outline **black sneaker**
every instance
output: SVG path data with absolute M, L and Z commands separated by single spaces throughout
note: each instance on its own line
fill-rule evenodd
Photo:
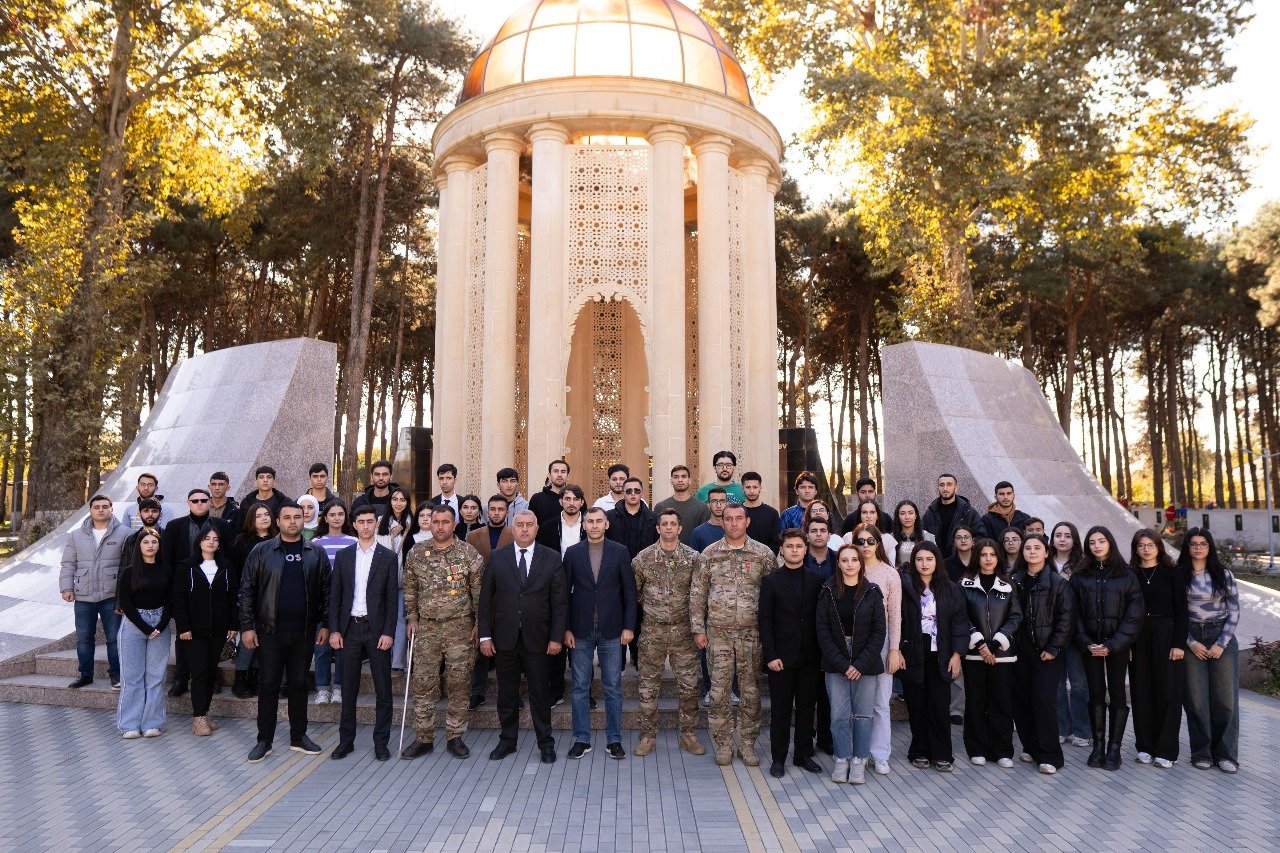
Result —
M 610 758 L 617 760 L 623 759 L 627 756 L 621 742 L 607 743 L 606 750 Z
M 482 695 L 474 695 L 470 698 L 469 705 L 469 710 L 475 710 L 485 704 L 486 700 L 486 697 Z
M 292 742 L 289 749 L 311 755 L 316 755 L 322 753 L 322 748 L 307 736 L 303 735 L 298 741 Z
M 68 685 L 69 689 L 79 689 L 92 684 L 94 678 L 86 676 L 80 676 Z
M 261 761 L 272 752 L 272 744 L 264 741 L 258 741 L 255 746 L 250 752 L 247 759 L 249 763 L 257 763 Z
M 567 759 L 580 759 L 586 754 L 592 752 L 592 747 L 590 743 L 579 742 L 575 742 L 570 749 L 567 755 Z
M 186 682 L 179 682 L 175 681 L 172 685 L 167 694 L 168 696 L 176 698 L 180 697 L 186 694 L 188 688 Z

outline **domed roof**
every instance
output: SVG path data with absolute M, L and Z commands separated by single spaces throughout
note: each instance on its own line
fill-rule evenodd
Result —
M 477 55 L 468 72 L 459 102 L 509 86 L 539 80 L 580 77 L 615 76 L 668 80 L 715 91 L 749 105 L 753 104 L 744 71 L 721 36 L 696 14 L 677 0 L 534 0 L 513 14 Z

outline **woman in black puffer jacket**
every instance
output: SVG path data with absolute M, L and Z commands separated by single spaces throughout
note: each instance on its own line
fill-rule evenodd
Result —
M 1018 657 L 1013 645 L 1021 620 L 1021 607 L 1014 589 L 1005 573 L 1002 550 L 992 539 L 979 539 L 974 548 L 974 557 L 960 584 L 965 599 L 967 616 L 972 628 L 963 665 L 965 692 L 964 738 L 966 750 L 972 764 L 981 765 L 993 760 L 1004 768 L 1012 767 L 1013 704 L 1012 697 L 1013 664 Z
M 1070 583 L 1077 605 L 1076 643 L 1084 655 L 1089 694 L 1093 749 L 1087 761 L 1089 766 L 1118 771 L 1121 763 L 1120 751 L 1129 712 L 1126 702 L 1125 681 L 1130 648 L 1137 639 L 1144 620 L 1145 606 L 1137 578 L 1120 556 L 1112 533 L 1105 526 L 1094 526 L 1085 537 L 1086 555 L 1072 572 Z M 1109 720 L 1107 712 L 1107 697 L 1111 699 Z

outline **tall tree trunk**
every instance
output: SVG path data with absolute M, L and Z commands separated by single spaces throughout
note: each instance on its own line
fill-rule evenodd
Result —
M 870 353 L 869 346 L 871 317 L 869 307 L 863 307 L 858 313 L 857 366 L 859 433 L 859 449 L 857 474 L 859 478 L 867 476 L 869 467 L 869 440 L 870 376 Z
M 369 343 L 364 311 L 364 278 L 365 249 L 367 238 L 369 193 L 372 173 L 373 139 L 373 125 L 367 124 L 363 128 L 361 160 L 358 173 L 359 190 L 352 275 L 350 318 L 343 369 L 345 387 L 341 395 L 345 404 L 343 408 L 343 448 L 341 457 L 339 492 L 351 500 L 356 487 L 357 452 L 359 433 L 359 407 L 362 397 Z M 369 294 L 370 312 L 373 294 Z
M 1164 487 L 1164 454 L 1160 423 L 1163 408 L 1158 389 L 1159 383 L 1157 374 L 1159 367 L 1154 352 L 1154 343 L 1149 335 L 1143 335 L 1143 360 L 1145 377 L 1147 385 L 1147 397 L 1145 409 L 1152 476 L 1153 499 L 1156 506 L 1161 507 L 1165 506 Z
M 393 463 L 398 454 L 400 425 L 403 402 L 403 371 L 402 367 L 406 296 L 406 290 L 403 285 L 400 289 L 400 298 L 397 311 L 396 328 L 396 338 L 391 379 L 392 383 L 392 410 L 390 430 L 390 452 L 388 458 Z M 404 265 L 406 271 L 408 264 L 408 238 L 406 237 Z
M 1162 348 L 1165 361 L 1164 377 L 1165 381 L 1165 390 L 1164 395 L 1167 444 L 1166 450 L 1168 454 L 1171 486 L 1171 498 L 1176 505 L 1187 501 L 1186 478 L 1178 416 L 1178 377 L 1179 373 L 1176 354 L 1176 345 L 1169 339 L 1173 333 L 1166 331 L 1162 337 Z
M 1242 421 L 1244 428 L 1244 437 L 1241 445 L 1243 450 L 1256 450 L 1252 433 L 1252 416 L 1250 403 L 1249 368 L 1248 362 L 1251 356 L 1251 346 L 1241 349 L 1240 377 L 1244 414 Z M 1259 460 L 1252 453 L 1247 454 L 1250 485 L 1250 497 L 1254 507 L 1260 506 L 1261 494 L 1259 487 L 1258 476 Z

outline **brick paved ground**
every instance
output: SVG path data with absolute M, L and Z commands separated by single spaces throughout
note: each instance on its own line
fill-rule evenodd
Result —
M 952 776 L 912 769 L 901 760 L 907 733 L 905 724 L 895 724 L 893 772 L 859 787 L 837 785 L 791 768 L 783 781 L 740 765 L 721 771 L 708 756 L 695 758 L 677 750 L 674 733 L 663 733 L 657 752 L 643 760 L 611 761 L 600 748 L 579 762 L 566 761 L 568 734 L 557 731 L 560 760 L 549 769 L 538 763 L 531 733 L 523 732 L 519 754 L 500 763 L 486 760 L 498 733 L 477 731 L 468 738 L 474 757 L 461 762 L 440 751 L 414 762 L 372 760 L 369 728 L 361 727 L 357 752 L 342 762 L 290 753 L 283 729 L 273 755 L 257 766 L 243 762 L 254 736 L 251 720 L 226 720 L 213 738 L 196 739 L 175 719 L 160 739 L 125 742 L 116 736 L 110 712 L 0 702 L 0 850 L 24 851 L 205 849 L 350 851 L 703 850 L 964 849 L 1045 850 L 1276 850 L 1280 826 L 1280 702 L 1243 694 L 1242 771 L 1236 776 L 1194 770 L 1183 760 L 1171 772 L 1135 765 L 1129 744 L 1124 768 L 1116 774 L 1084 767 L 1085 750 L 1068 747 L 1068 767 L 1056 777 L 1042 777 L 1026 764 L 1007 770 L 959 765 Z M 337 741 L 333 724 L 315 724 L 310 733 L 327 748 Z M 623 743 L 632 750 L 636 733 L 626 731 Z

